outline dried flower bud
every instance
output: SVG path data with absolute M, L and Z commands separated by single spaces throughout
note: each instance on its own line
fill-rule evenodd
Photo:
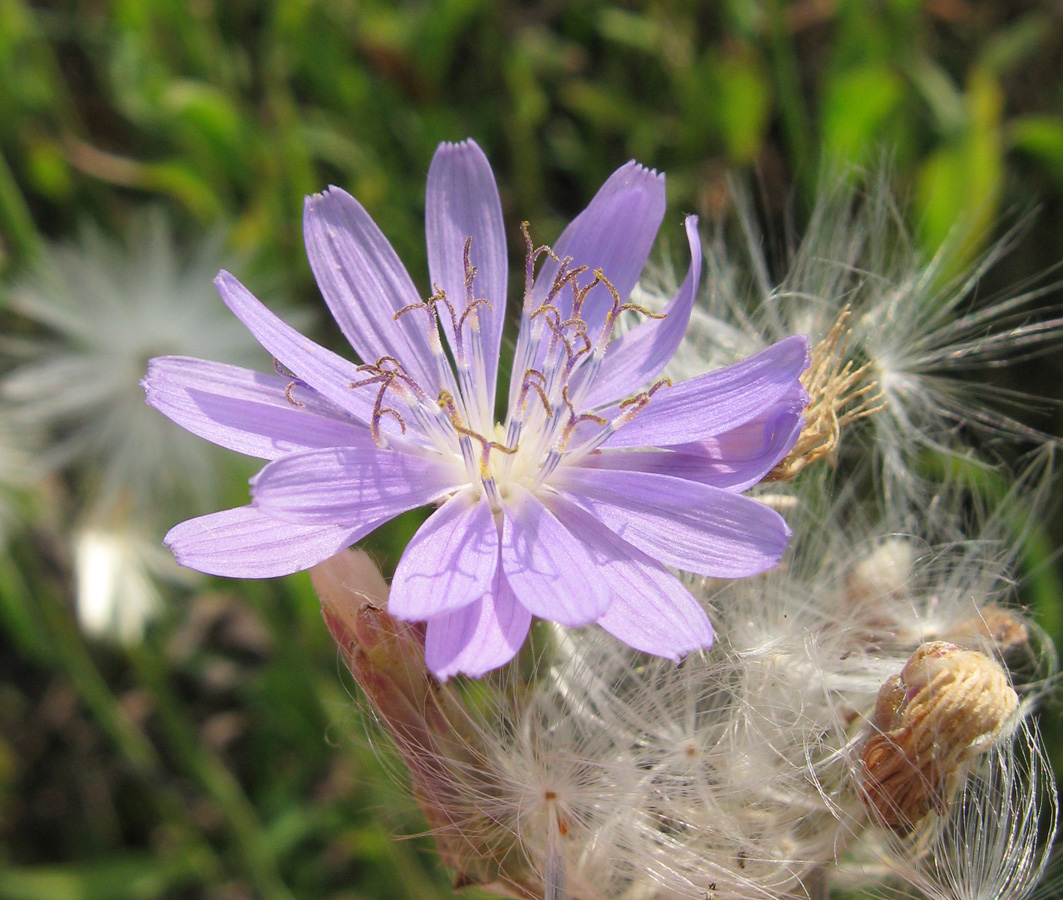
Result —
M 914 555 L 911 541 L 898 537 L 892 537 L 882 541 L 869 553 L 856 561 L 845 580 L 846 600 L 852 605 L 865 602 L 873 602 L 880 606 L 883 598 L 901 598 L 907 595 L 914 565 Z
M 1029 649 L 1030 636 L 1028 626 L 1017 613 L 994 604 L 988 604 L 980 609 L 977 616 L 965 620 L 957 625 L 948 637 L 960 644 L 969 644 L 973 641 L 987 641 L 1002 658 L 1016 652 Z
M 321 602 L 323 617 L 351 672 L 398 749 L 410 774 L 414 797 L 426 817 L 443 863 L 457 872 L 455 888 L 477 885 L 504 896 L 527 899 L 535 893 L 526 886 L 536 882 L 511 833 L 494 827 L 485 812 L 481 822 L 469 819 L 470 798 L 481 798 L 485 804 L 500 791 L 480 739 L 457 692 L 434 677 L 425 665 L 423 627 L 398 621 L 386 612 L 388 586 L 370 558 L 363 551 L 346 550 L 310 569 L 310 577 Z
M 980 652 L 962 649 L 948 642 L 936 641 L 920 645 L 899 674 L 890 678 L 880 690 L 871 722 L 875 732 L 862 748 L 864 802 L 882 823 L 904 833 L 933 808 L 943 812 L 948 806 L 948 782 L 964 761 L 990 748 L 1004 733 L 1018 706 L 1018 697 L 1000 664 Z

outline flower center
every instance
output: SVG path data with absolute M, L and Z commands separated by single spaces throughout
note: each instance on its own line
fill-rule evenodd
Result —
M 488 407 L 489 385 L 479 316 L 485 310 L 496 311 L 489 299 L 475 294 L 476 269 L 471 263 L 471 237 L 465 240 L 463 253 L 465 297 L 459 307 L 438 286 L 427 300 L 398 309 L 395 321 L 417 312 L 425 312 L 437 383 L 428 389 L 413 378 L 396 358 L 386 356 L 357 368 L 365 376 L 351 383 L 351 388 L 377 390 L 370 430 L 376 445 L 416 453 L 434 450 L 463 463 L 470 484 L 480 485 L 497 511 L 507 486 L 515 482 L 535 491 L 563 460 L 572 462 L 594 451 L 647 404 L 654 393 L 671 380 L 664 379 L 612 408 L 606 416 L 587 408 L 586 400 L 599 370 L 620 314 L 630 310 L 652 318 L 664 317 L 623 299 L 601 269 L 573 265 L 572 257 L 559 258 L 548 245 L 534 246 L 526 222 L 522 227 L 527 247 L 524 300 L 504 422 L 495 422 Z M 441 314 L 448 316 L 451 358 L 447 357 L 442 338 Z M 545 260 L 538 282 L 534 273 L 540 259 Z M 555 270 L 547 282 L 541 276 L 547 266 Z M 412 416 L 420 428 L 407 430 Z

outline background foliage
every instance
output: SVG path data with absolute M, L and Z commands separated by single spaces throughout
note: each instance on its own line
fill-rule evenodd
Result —
M 551 240 L 615 167 L 631 157 L 668 172 L 669 211 L 665 231 L 675 241 L 680 211 L 726 218 L 725 175 L 736 172 L 754 184 L 782 260 L 789 226 L 799 229 L 825 167 L 890 159 L 900 196 L 911 199 L 912 225 L 929 255 L 957 228 L 971 260 L 1010 222 L 1036 205 L 1038 217 L 984 286 L 988 293 L 1042 274 L 1063 259 L 1063 12 L 1057 4 L 1003 0 L 735 0 L 644 3 L 332 0 L 97 0 L 93 2 L 0 0 L 0 275 L 10 282 L 32 265 L 49 241 L 71 237 L 84 222 L 121 234 L 147 205 L 164 209 L 183 241 L 220 228 L 231 250 L 248 258 L 244 280 L 317 312 L 319 305 L 300 240 L 303 196 L 334 182 L 358 196 L 391 240 L 421 288 L 427 289 L 423 220 L 423 179 L 437 142 L 473 136 L 495 165 L 510 235 L 527 218 L 539 239 Z M 367 741 L 304 575 L 268 584 L 220 582 L 180 591 L 140 644 L 125 646 L 83 638 L 72 615 L 72 561 L 66 539 L 82 482 L 67 472 L 22 502 L 22 523 L 0 565 L 0 900 L 138 898 L 425 898 L 451 895 L 425 840 L 390 840 L 423 827 Z M 1061 607 L 1051 548 L 1059 545 L 1059 528 L 1037 550 L 1029 571 L 1043 582 L 1037 611 L 1056 630 Z M 1059 354 L 1001 375 L 1003 385 L 1060 394 Z M 403 520 L 370 541 L 387 565 L 412 526 Z M 1032 423 L 1059 434 L 1058 409 Z M 321 316 L 318 336 L 337 345 L 335 329 Z M 242 502 L 244 471 L 230 491 Z M 33 331 L 11 315 L 4 327 Z

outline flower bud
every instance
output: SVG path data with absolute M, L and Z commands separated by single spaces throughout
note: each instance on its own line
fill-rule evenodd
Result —
M 425 665 L 423 627 L 396 620 L 386 612 L 388 586 L 366 553 L 348 549 L 310 569 L 311 580 L 320 599 L 324 620 L 356 682 L 366 695 L 378 719 L 393 740 L 410 774 L 414 797 L 426 817 L 442 861 L 456 872 L 455 888 L 477 884 L 501 895 L 522 898 L 529 896 L 527 885 L 534 877 L 523 869 L 527 862 L 510 832 L 497 828 L 478 807 L 499 793 L 498 779 L 483 748 L 481 738 L 455 689 L 438 681 Z
M 965 761 L 990 748 L 1004 733 L 1018 707 L 1018 697 L 1000 664 L 980 652 L 962 649 L 947 642 L 938 641 L 921 644 L 898 675 L 889 678 L 880 690 L 870 725 L 875 730 L 862 749 L 864 802 L 880 822 L 905 833 L 933 808 L 942 813 L 947 809 L 950 780 Z

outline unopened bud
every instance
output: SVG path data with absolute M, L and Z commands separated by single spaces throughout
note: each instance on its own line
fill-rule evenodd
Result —
M 423 628 L 397 620 L 386 612 L 388 588 L 378 569 L 363 551 L 346 550 L 310 569 L 310 576 L 321 603 L 323 617 L 353 676 L 398 749 L 410 774 L 414 797 L 424 813 L 443 862 L 456 872 L 455 887 L 478 885 L 503 896 L 527 898 L 536 894 L 537 879 L 512 832 L 492 821 L 479 805 L 499 793 L 497 773 L 491 768 L 481 736 L 455 688 L 440 683 L 425 667 Z
M 864 801 L 881 823 L 905 833 L 933 808 L 942 813 L 948 806 L 948 784 L 964 761 L 990 748 L 1002 736 L 1018 706 L 1018 698 L 1004 670 L 995 660 L 977 651 L 965 650 L 944 641 L 925 643 L 916 650 L 898 676 L 891 677 L 880 690 L 871 723 L 875 732 L 867 741 L 862 752 Z

